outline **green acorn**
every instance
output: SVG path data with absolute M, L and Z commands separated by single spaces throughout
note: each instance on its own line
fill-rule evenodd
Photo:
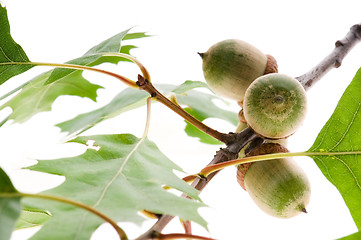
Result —
M 293 159 L 289 158 L 283 158 L 281 159 L 277 159 L 251 163 L 242 164 L 237 166 L 237 179 L 240 185 L 247 191 L 258 207 L 268 214 L 275 217 L 282 218 L 290 218 L 296 216 L 302 212 L 306 213 L 306 207 L 309 202 L 310 196 L 310 184 L 305 173 Z M 265 143 L 257 147 L 247 154 L 247 156 L 253 156 L 273 153 L 288 152 L 286 148 L 277 143 Z
M 244 117 L 248 125 L 257 133 L 265 138 L 276 139 L 285 138 L 293 134 L 299 127 L 303 121 L 307 110 L 307 98 L 306 93 L 302 85 L 295 79 L 284 74 L 276 73 L 271 73 L 257 78 L 247 89 L 243 103 L 243 109 Z
M 246 42 L 236 39 L 229 39 L 217 43 L 210 47 L 206 53 L 199 53 L 203 61 L 203 73 L 207 83 L 211 90 L 218 95 L 226 97 L 238 101 L 242 101 L 246 90 L 251 83 L 258 77 L 271 72 L 277 72 L 277 64 L 274 58 L 268 55 L 263 54 L 262 52 L 250 44 Z

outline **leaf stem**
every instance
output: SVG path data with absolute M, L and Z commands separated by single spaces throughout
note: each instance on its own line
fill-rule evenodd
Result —
M 4 63 L 0 63 L 0 66 L 5 65 L 26 65 L 43 66 L 54 67 L 71 69 L 78 70 L 86 70 L 100 73 L 108 75 L 116 78 L 127 85 L 133 88 L 138 88 L 138 87 L 135 82 L 121 75 L 108 71 L 105 70 L 92 67 L 79 65 L 71 64 L 48 63 L 43 62 L 8 62 Z
M 227 143 L 231 142 L 230 137 L 233 141 L 233 137 L 232 137 L 228 134 L 222 133 L 216 130 L 211 128 L 192 116 L 181 107 L 170 100 L 156 89 L 152 83 L 148 81 L 143 76 L 139 75 L 138 74 L 138 79 L 137 84 L 139 88 L 147 92 L 154 98 L 169 108 L 182 117 L 191 124 L 200 130 L 213 137 L 218 140 L 227 144 Z
M 137 65 L 141 71 L 144 78 L 150 81 L 151 79 L 150 75 L 148 71 L 140 61 L 134 57 L 128 54 L 121 53 L 117 53 L 109 52 L 111 53 L 106 53 L 102 55 L 105 56 L 113 56 L 125 58 L 131 61 Z
M 277 153 L 261 155 L 246 157 L 240 159 L 236 159 L 225 162 L 207 166 L 207 167 L 203 168 L 199 174 L 200 175 L 204 177 L 206 177 L 210 174 L 230 166 L 242 164 L 247 163 L 271 160 L 289 157 L 310 156 L 308 157 L 315 156 L 326 156 L 349 155 L 354 155 L 361 154 L 361 151 L 349 151 L 347 152 L 297 152 Z
M 151 103 L 152 99 L 150 98 L 151 97 L 147 98 L 147 112 L 146 123 L 143 135 L 142 139 L 143 138 L 147 137 L 149 131 L 150 125 L 151 109 Z
M 185 233 L 186 234 L 192 234 L 192 222 L 188 220 L 179 219 L 181 223 L 182 227 L 183 226 Z M 189 240 L 189 238 L 186 239 Z
M 17 192 L 13 192 L 15 193 L 0 193 L 0 198 L 8 198 L 25 197 L 38 198 L 56 201 L 72 205 L 83 209 L 96 215 L 100 218 L 109 223 L 116 231 L 118 235 L 121 240 L 128 240 L 127 236 L 122 228 L 119 227 L 116 222 L 101 212 L 85 204 L 72 200 L 62 197 L 49 195 L 41 194 L 33 194 Z
M 189 175 L 181 179 L 184 181 L 188 183 L 190 183 L 194 181 L 198 176 L 199 178 L 199 175 Z M 167 190 L 172 189 L 172 187 L 166 186 L 164 186 L 163 189 Z

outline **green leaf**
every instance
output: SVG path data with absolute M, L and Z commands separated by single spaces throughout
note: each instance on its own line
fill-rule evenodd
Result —
M 42 225 L 51 218 L 51 215 L 45 211 L 32 209 L 26 209 L 22 211 L 19 219 L 18 220 L 16 224 L 16 229 L 20 229 L 29 228 Z
M 361 68 L 357 73 L 353 80 L 347 88 L 339 102 L 334 112 L 319 134 L 313 145 L 308 151 L 311 152 L 352 152 L 361 150 L 361 115 L 360 111 L 361 103 Z M 335 185 L 338 190 L 341 194 L 346 204 L 349 209 L 354 221 L 359 230 L 361 227 L 361 211 L 360 207 L 361 195 L 361 155 L 354 155 L 312 156 L 312 157 L 322 172 L 331 183 Z
M 201 121 L 210 118 L 215 118 L 219 119 L 224 120 L 236 126 L 238 122 L 238 118 L 235 112 L 228 111 L 221 108 L 215 104 L 214 99 L 223 100 L 214 95 L 204 93 L 200 94 L 199 92 L 194 91 L 190 91 L 185 95 L 177 96 L 178 102 L 185 105 L 189 106 L 186 110 L 192 115 Z M 188 122 L 185 129 L 186 133 L 190 136 L 199 138 L 201 142 L 209 144 L 224 144 L 217 140 L 216 140 L 205 133 L 196 128 Z
M 11 235 L 21 211 L 20 201 L 20 197 L 13 197 L 15 198 L 7 197 L 0 197 L 0 239 L 5 240 L 10 239 Z M 17 191 L 13 185 L 10 179 L 4 171 L 0 167 L 0 195 L 10 193 L 17 193 Z
M 29 119 L 36 114 L 43 111 L 50 111 L 53 103 L 59 96 L 66 95 L 71 95 L 75 96 L 86 97 L 96 102 L 97 91 L 101 86 L 93 84 L 86 80 L 82 75 L 82 71 L 76 70 L 55 68 L 36 77 L 16 90 L 20 90 L 22 91 L 0 107 L 0 110 L 6 107 L 11 107 L 13 111 L 12 113 L 5 121 L 12 119 L 16 122 L 23 122 Z M 131 33 L 127 34 L 128 30 L 126 30 L 112 37 L 93 47 L 82 57 L 69 61 L 69 63 L 81 65 L 94 66 L 105 62 L 116 63 L 125 59 L 117 57 L 107 57 L 100 55 L 106 51 L 110 51 L 130 54 L 128 52 L 136 46 L 129 45 L 121 46 L 120 42 L 122 38 L 133 39 L 148 36 L 143 33 Z M 13 93 L 15 90 L 14 90 L 9 93 Z
M 191 124 L 186 121 L 185 120 L 186 124 L 185 131 L 186 132 L 188 136 L 199 138 L 199 141 L 208 144 L 219 145 L 223 144 L 223 143 L 205 133 L 201 131 L 197 128 Z M 190 108 L 185 108 L 185 110 L 198 120 L 203 122 L 203 121 L 207 118 L 203 116 L 196 111 L 194 111 Z
M 67 132 L 71 135 L 83 132 L 104 120 L 114 117 L 124 112 L 137 108 L 146 104 L 146 100 L 149 94 L 143 91 L 127 88 L 121 92 L 110 102 L 106 105 L 93 111 L 79 115 L 73 119 L 57 124 L 63 132 Z M 216 96 L 197 91 L 190 91 L 195 88 L 208 88 L 205 83 L 197 81 L 186 81 L 186 82 L 178 86 L 162 84 L 155 86 L 165 94 L 172 92 L 175 93 L 179 103 L 189 106 L 186 110 L 192 109 L 190 113 L 201 120 L 211 117 L 219 118 L 230 122 L 233 124 L 237 124 L 237 114 L 235 113 L 223 110 L 214 104 L 213 100 L 218 99 Z M 220 143 L 197 129 L 193 130 L 194 131 L 189 130 L 190 126 L 187 126 L 186 131 L 189 135 L 199 137 L 203 142 L 212 143 Z M 207 101 L 203 103 L 200 101 Z
M 87 113 L 81 114 L 74 118 L 70 120 L 57 124 L 58 128 L 59 126 L 63 132 L 68 132 L 70 135 L 79 134 L 85 131 L 99 123 L 105 120 L 116 116 L 122 113 L 145 105 L 146 104 L 146 100 L 150 95 L 144 91 L 136 89 L 131 88 L 127 88 L 122 91 L 116 96 L 106 105 L 102 107 Z M 173 85 L 161 84 L 156 87 L 165 93 L 169 93 L 173 89 L 179 93 L 181 93 L 180 89 Z M 192 87 L 196 87 L 200 84 L 193 84 Z M 191 88 L 181 88 L 186 91 Z
M 129 33 L 125 36 L 124 36 L 123 40 L 127 40 L 136 39 L 143 38 L 151 36 L 143 32 L 137 32 L 135 33 Z
M 28 168 L 32 170 L 58 175 L 65 176 L 66 180 L 59 186 L 43 193 L 68 198 L 88 205 L 104 213 L 118 222 L 133 222 L 139 224 L 145 219 L 139 215 L 139 211 L 144 209 L 155 213 L 168 214 L 194 221 L 206 227 L 205 222 L 196 211 L 205 204 L 198 201 L 180 197 L 163 189 L 164 184 L 182 192 L 195 199 L 199 199 L 197 191 L 175 175 L 174 170 L 181 171 L 181 169 L 160 152 L 156 145 L 147 139 L 140 139 L 128 134 L 120 135 L 108 135 L 80 137 L 71 142 L 85 144 L 90 140 L 94 141 L 93 146 L 99 146 L 100 150 L 89 149 L 83 154 L 75 157 L 52 160 L 41 160 L 35 165 Z M 31 199 L 25 199 L 26 207 L 43 209 L 50 212 L 52 216 L 32 239 L 89 239 L 92 233 L 102 224 L 102 220 L 78 208 L 56 202 Z
M 189 81 L 186 81 L 180 85 L 176 87 L 171 91 L 176 94 L 180 94 L 184 95 L 187 92 L 196 88 L 207 88 L 208 90 L 208 85 L 206 83 L 198 81 L 193 81 L 187 80 Z
M 99 123 L 105 120 L 116 116 L 122 113 L 139 107 L 145 105 L 147 97 L 149 97 L 148 93 L 131 88 L 126 88 L 111 100 L 111 102 L 104 106 L 95 110 L 85 113 L 81 114 L 70 120 L 57 124 L 56 126 L 60 127 L 63 132 L 68 132 L 69 135 L 79 134 L 89 129 Z
M 48 85 L 44 85 L 52 72 L 47 72 L 35 78 L 28 84 L 26 84 L 18 94 L 0 107 L 0 110 L 10 106 L 14 110 L 7 119 L 13 119 L 17 122 L 23 122 L 40 112 L 51 110 L 52 103 L 60 96 L 65 95 L 73 95 L 82 97 L 86 97 L 95 101 L 97 96 L 96 92 L 101 86 L 93 84 L 81 77 L 81 71 L 76 71 L 67 77 Z
M 134 39 L 149 36 L 143 33 L 130 33 L 130 37 L 128 33 L 130 29 L 129 29 L 117 34 L 93 47 L 86 52 L 82 57 L 71 60 L 66 63 L 73 64 L 85 66 L 95 66 L 105 62 L 117 63 L 125 59 L 123 58 L 112 56 L 103 57 L 102 54 L 107 53 L 124 53 L 128 54 L 131 49 L 136 47 L 131 45 L 122 46 L 121 44 L 123 39 L 125 40 L 130 39 Z M 47 84 L 51 83 L 67 76 L 74 72 L 81 70 L 68 69 L 56 68 L 52 73 L 46 83 Z
M 10 26 L 8 20 L 7 12 L 6 8 L 5 8 L 0 5 L 0 34 L 1 38 L 0 45 L 0 84 L 4 83 L 11 78 L 24 72 L 28 70 L 33 67 L 30 65 L 1 65 L 1 63 L 16 62 L 30 62 L 26 54 L 20 45 L 15 42 L 11 36 L 10 31 Z
M 361 239 L 361 232 L 357 232 L 355 233 L 350 235 L 337 239 L 338 240 L 357 240 Z

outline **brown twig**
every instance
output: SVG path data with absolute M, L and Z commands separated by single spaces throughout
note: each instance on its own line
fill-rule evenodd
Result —
M 356 24 L 351 27 L 349 31 L 343 39 L 336 41 L 334 50 L 327 56 L 318 64 L 308 72 L 296 78 L 303 85 L 306 90 L 315 84 L 319 80 L 329 71 L 334 68 L 338 68 L 341 64 L 344 58 L 350 51 L 355 45 L 361 41 L 361 24 Z
M 173 102 L 166 97 L 157 90 L 153 85 L 153 84 L 146 79 L 142 76 L 138 74 L 138 79 L 137 84 L 139 88 L 147 92 L 154 98 L 175 112 L 182 117 L 187 121 L 200 130 L 220 141 L 226 144 L 235 141 L 231 134 L 222 133 L 216 130 L 211 128 L 195 118 L 178 105 Z

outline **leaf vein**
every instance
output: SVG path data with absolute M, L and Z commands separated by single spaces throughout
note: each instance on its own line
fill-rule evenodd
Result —
M 352 118 L 347 126 L 347 128 L 342 135 L 339 140 L 334 146 L 329 149 L 328 150 L 328 151 L 332 151 L 333 150 L 338 146 L 339 146 L 344 139 L 347 134 L 349 131 L 353 123 L 354 122 L 358 112 L 359 112 L 360 107 L 360 103 L 359 101 L 357 108 L 352 117 Z
M 124 160 L 122 164 L 117 172 L 113 177 L 108 183 L 105 187 L 97 202 L 93 205 L 94 208 L 98 206 L 101 202 L 105 195 L 107 191 L 111 185 L 119 176 L 123 171 L 126 164 L 127 164 L 131 157 L 134 153 L 139 147 L 145 139 L 146 138 L 142 138 L 129 153 Z
M 355 181 L 356 184 L 359 189 L 361 189 L 361 186 L 356 176 L 352 170 L 346 162 L 340 158 L 337 157 L 336 159 L 339 161 L 345 166 L 352 176 L 352 177 Z
M 1 52 L 4 56 L 9 62 L 13 62 L 6 54 L 3 49 L 4 48 L 0 47 Z
M 110 186 L 111 186 L 123 171 L 126 165 L 130 159 L 132 155 L 136 152 L 139 147 L 144 141 L 146 138 L 144 137 L 139 140 L 139 141 L 129 153 L 125 158 L 117 172 L 113 177 L 105 186 L 97 201 L 92 207 L 95 208 L 99 205 L 104 198 L 105 195 Z M 82 229 L 86 215 L 89 213 L 85 212 L 82 216 L 81 220 L 79 224 L 78 230 L 76 235 L 78 235 Z

